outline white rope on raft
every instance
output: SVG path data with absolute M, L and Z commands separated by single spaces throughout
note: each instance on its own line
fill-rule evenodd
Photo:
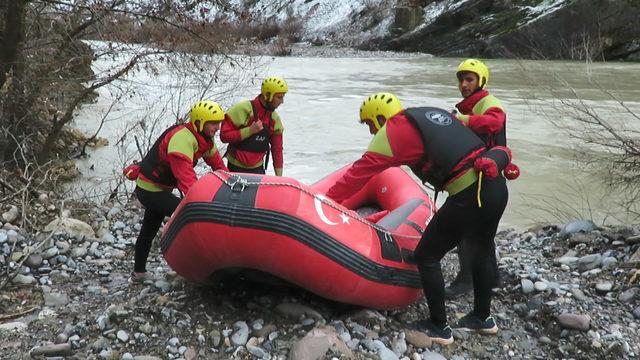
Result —
M 393 241 L 389 236 L 400 237 L 410 239 L 421 239 L 421 236 L 401 234 L 392 232 L 366 220 L 354 211 L 353 213 L 344 211 L 344 210 L 324 196 L 318 196 L 304 187 L 294 184 L 283 182 L 253 182 L 241 177 L 236 174 L 222 170 L 218 170 L 212 173 L 214 175 L 233 190 L 238 186 L 240 187 L 239 191 L 243 191 L 246 187 L 251 185 L 262 186 L 281 186 L 294 188 L 320 201 L 326 205 L 353 219 L 384 233 L 386 241 Z M 223 173 L 229 177 L 225 180 L 220 174 Z M 233 178 L 233 182 L 229 180 Z

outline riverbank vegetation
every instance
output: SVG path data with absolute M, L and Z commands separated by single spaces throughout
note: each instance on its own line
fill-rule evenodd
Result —
M 532 110 L 544 116 L 567 140 L 563 144 L 571 150 L 574 159 L 581 169 L 582 179 L 574 179 L 572 192 L 582 199 L 584 211 L 579 211 L 570 204 L 562 203 L 556 199 L 548 199 L 542 202 L 549 212 L 559 213 L 571 213 L 571 218 L 580 218 L 593 219 L 590 213 L 597 205 L 588 203 L 582 182 L 593 178 L 600 179 L 604 191 L 603 195 L 617 200 L 619 206 L 614 209 L 604 209 L 609 215 L 604 218 L 605 223 L 610 217 L 614 224 L 625 218 L 635 222 L 640 220 L 640 109 L 631 107 L 612 90 L 603 88 L 593 75 L 591 63 L 587 62 L 585 74 L 576 74 L 580 78 L 584 78 L 585 85 L 579 89 L 566 79 L 566 75 L 555 73 L 544 76 L 535 76 L 544 73 L 543 69 L 532 70 L 529 66 L 522 64 L 522 72 L 529 82 L 537 85 L 539 90 L 536 94 L 526 94 Z M 590 104 L 581 93 L 586 90 L 598 92 L 607 106 L 599 109 Z
M 32 201 L 45 196 L 55 197 L 60 184 L 76 175 L 72 159 L 86 155 L 87 147 L 106 145 L 99 135 L 105 120 L 96 125 L 94 133 L 84 134 L 70 127 L 77 112 L 84 104 L 95 101 L 99 90 L 108 85 L 116 98 L 132 96 L 126 82 L 127 75 L 142 67 L 192 78 L 198 88 L 198 97 L 216 97 L 219 83 L 232 83 L 237 89 L 251 81 L 257 65 L 256 61 L 225 55 L 239 45 L 270 44 L 269 51 L 275 54 L 286 54 L 288 44 L 295 39 L 299 24 L 292 20 L 283 22 L 252 20 L 241 8 L 235 13 L 241 21 L 233 21 L 220 17 L 212 18 L 203 7 L 197 15 L 197 6 L 203 1 L 188 1 L 159 6 L 151 2 L 115 0 L 111 1 L 73 2 L 46 0 L 29 1 L 19 0 L 3 2 L 0 8 L 0 155 L 0 196 L 5 212 L 11 203 L 21 208 L 20 214 L 33 213 Z M 99 70 L 91 66 L 105 59 L 118 60 L 118 67 Z M 86 41 L 101 41 L 108 45 L 95 51 Z M 200 54 L 218 54 L 217 60 L 213 62 Z M 125 49 L 117 44 L 123 43 L 144 45 Z M 142 120 L 154 119 L 139 119 L 137 126 L 153 128 Z M 224 2 L 207 2 L 211 6 L 224 6 Z M 192 18 L 184 15 L 196 13 Z
M 19 213 L 32 213 L 27 204 L 43 195 L 54 198 L 58 184 L 75 176 L 72 158 L 86 155 L 87 147 L 105 145 L 99 134 L 105 124 L 101 121 L 91 133 L 83 134 L 70 127 L 78 110 L 85 104 L 96 100 L 97 92 L 108 85 L 117 92 L 114 98 L 132 96 L 126 84 L 127 75 L 143 67 L 157 72 L 171 72 L 195 80 L 201 96 L 230 96 L 222 93 L 219 84 L 231 82 L 240 86 L 251 82 L 258 64 L 227 53 L 256 52 L 256 48 L 271 54 L 288 54 L 290 43 L 298 40 L 302 24 L 291 16 L 285 21 L 252 18 L 249 11 L 238 9 L 227 11 L 231 16 L 213 15 L 196 0 L 157 6 L 141 1 L 67 2 L 47 0 L 3 2 L 0 15 L 1 45 L 0 66 L 0 162 L 3 166 L 0 175 L 0 197 L 5 205 L 13 202 L 24 210 Z M 582 146 L 574 149 L 579 159 L 591 159 L 587 165 L 594 171 L 606 170 L 609 188 L 627 193 L 629 211 L 638 213 L 637 205 L 640 196 L 638 134 L 611 123 L 606 114 L 595 113 L 575 94 L 576 102 L 568 104 L 559 93 L 556 106 L 574 121 L 561 124 L 573 124 L 581 131 L 568 131 Z M 639 115 L 612 95 L 612 101 L 631 119 L 637 121 Z M 94 65 L 105 59 L 118 59 L 118 67 L 97 71 Z M 132 126 L 148 131 L 158 118 L 137 120 Z M 102 41 L 107 45 L 96 52 L 86 41 Z M 219 61 L 213 63 L 201 54 L 218 54 Z M 180 93 L 170 101 L 188 102 Z M 604 147 L 606 151 L 591 152 L 589 146 Z M 141 45 L 123 50 L 122 43 Z M 224 2 L 207 2 L 213 6 L 226 6 Z M 168 109 L 171 114 L 185 113 L 174 109 Z M 158 104 L 140 104 L 152 108 Z
M 141 18 L 130 14 L 116 15 L 111 22 L 97 24 L 95 32 L 101 34 L 100 40 L 127 43 L 152 44 L 157 47 L 173 51 L 195 54 L 246 53 L 252 55 L 287 55 L 291 53 L 290 47 L 292 43 L 300 40 L 299 36 L 303 24 L 290 15 L 284 20 L 252 18 L 247 11 L 237 11 L 237 19 L 231 19 L 227 16 L 219 14 L 209 18 L 208 11 L 200 11 L 200 18 L 195 18 L 180 16 L 170 21 L 153 17 Z

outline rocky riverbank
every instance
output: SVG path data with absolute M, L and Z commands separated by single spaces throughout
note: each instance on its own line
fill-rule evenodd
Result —
M 141 208 L 134 204 L 125 207 L 96 207 L 85 212 L 80 219 L 65 218 L 51 223 L 45 232 L 31 234 L 14 225 L 19 217 L 17 210 L 4 208 L 0 228 L 0 285 L 8 279 L 7 274 L 18 273 L 0 291 L 0 358 L 99 359 L 348 359 L 631 359 L 640 356 L 640 227 L 596 227 L 586 220 L 569 224 L 542 226 L 524 231 L 504 229 L 497 236 L 502 283 L 496 292 L 493 308 L 500 331 L 497 336 L 483 336 L 454 331 L 456 341 L 450 346 L 433 345 L 421 334 L 408 329 L 406 324 L 429 313 L 423 300 L 403 310 L 379 311 L 333 303 L 298 289 L 233 277 L 206 286 L 188 283 L 170 270 L 154 246 L 148 267 L 157 279 L 143 284 L 129 284 L 128 279 L 133 263 L 133 244 L 140 226 Z M 451 322 L 471 309 L 470 297 L 447 302 Z M 456 259 L 454 254 L 447 256 L 444 266 L 449 280 L 455 273 Z M 55 206 L 43 202 L 42 211 L 56 211 Z

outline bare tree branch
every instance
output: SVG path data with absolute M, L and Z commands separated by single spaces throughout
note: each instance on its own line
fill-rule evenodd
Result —
M 129 60 L 128 64 L 104 79 L 93 84 L 81 92 L 68 106 L 62 118 L 58 120 L 54 120 L 52 127 L 46 138 L 40 157 L 41 158 L 46 158 L 50 153 L 54 143 L 58 138 L 63 127 L 72 120 L 74 111 L 79 105 L 83 101 L 95 90 L 112 82 L 119 79 L 136 65 L 137 65 L 139 60 L 151 54 L 158 54 L 165 53 L 168 51 L 155 50 L 153 51 L 145 51 L 134 56 Z
M 640 113 L 627 105 L 613 90 L 603 88 L 591 75 L 587 65 L 587 88 L 597 90 L 607 99 L 611 99 L 612 103 L 607 105 L 606 109 L 598 108 L 588 101 L 560 74 L 552 74 L 552 81 L 546 84 L 541 83 L 538 78 L 529 80 L 543 89 L 544 96 L 534 95 L 530 97 L 539 105 L 531 104 L 558 129 L 567 135 L 571 141 L 567 142 L 571 149 L 575 158 L 585 171 L 596 174 L 609 195 L 625 194 L 618 200 L 624 212 L 638 218 L 640 206 Z

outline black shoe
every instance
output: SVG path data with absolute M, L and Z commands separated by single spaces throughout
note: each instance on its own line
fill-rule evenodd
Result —
M 413 324 L 415 329 L 424 333 L 435 343 L 443 345 L 448 345 L 454 342 L 451 329 L 448 325 L 444 327 L 440 327 L 435 324 L 429 320 L 419 320 Z
M 460 328 L 461 330 L 472 331 L 482 334 L 492 335 L 498 333 L 498 328 L 492 316 L 490 316 L 483 320 L 471 312 L 460 319 L 458 321 L 454 326 L 456 328 Z
M 459 273 L 455 280 L 449 286 L 445 288 L 445 299 L 453 299 L 465 294 L 470 293 L 473 288 L 472 280 L 462 280 L 462 279 Z

